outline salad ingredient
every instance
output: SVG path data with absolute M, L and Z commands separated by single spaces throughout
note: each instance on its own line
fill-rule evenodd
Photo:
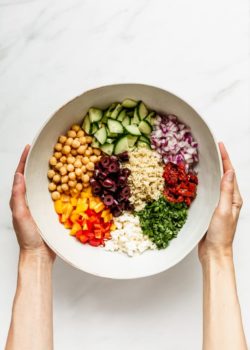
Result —
M 151 147 L 157 151 L 162 157 L 165 164 L 172 162 L 176 164 L 185 163 L 187 169 L 193 167 L 197 164 L 198 160 L 198 144 L 195 140 L 193 136 L 189 127 L 179 121 L 176 116 L 172 115 L 168 115 L 166 116 L 157 116 L 155 123 L 154 129 L 151 135 L 151 139 L 152 143 Z
M 80 192 L 83 187 L 88 187 L 90 178 L 92 177 L 95 165 L 99 160 L 101 152 L 100 150 L 96 150 L 91 147 L 92 137 L 85 135 L 85 132 L 81 129 L 80 125 L 74 124 L 67 133 L 67 135 L 61 135 L 54 147 L 55 151 L 49 162 L 50 168 L 47 174 L 49 181 L 50 179 L 49 188 L 53 200 L 58 200 L 63 193 L 73 195 Z
M 178 203 L 185 202 L 188 207 L 189 207 L 191 203 L 194 199 L 196 195 L 198 180 L 197 175 L 193 172 L 189 171 L 188 173 L 185 169 L 185 165 L 182 163 L 178 165 L 170 162 L 165 166 L 163 176 L 165 180 L 165 187 L 164 194 L 167 200 L 171 202 Z
M 110 231 L 115 228 L 112 215 L 102 202 L 100 198 L 93 196 L 90 186 L 74 197 L 62 195 L 62 197 L 54 202 L 55 209 L 59 217 L 59 221 L 64 224 L 65 228 L 70 229 L 70 234 L 76 237 L 80 242 L 85 244 L 88 243 L 93 246 L 97 246 L 104 245 L 106 240 L 111 239 Z
M 131 172 L 128 178 L 128 185 L 130 186 L 131 192 L 130 202 L 133 204 L 135 210 L 138 211 L 143 209 L 147 202 L 150 202 L 159 198 L 163 191 L 164 185 L 163 172 L 163 168 L 159 154 L 157 152 L 144 148 L 139 148 L 129 153 L 129 161 L 126 166 Z
M 167 247 L 171 239 L 175 238 L 187 219 L 187 208 L 186 204 L 182 203 L 174 203 L 168 202 L 162 195 L 158 200 L 148 204 L 146 206 L 143 210 L 137 213 L 139 217 L 141 226 L 143 233 L 149 237 L 156 245 L 158 249 L 162 249 Z
M 121 103 L 112 103 L 105 111 L 98 108 L 91 107 L 84 118 L 82 126 L 83 130 L 88 134 L 93 135 L 92 148 L 100 148 L 103 152 L 109 155 L 116 154 L 116 155 L 125 151 L 132 150 L 135 145 L 136 147 L 139 141 L 138 136 L 148 135 L 151 133 L 155 119 L 155 111 L 149 111 L 145 104 L 141 101 L 135 101 L 131 99 L 126 99 Z M 74 139 L 74 134 L 70 132 L 70 137 Z M 58 147 L 58 151 L 61 152 L 61 147 Z M 150 148 L 150 141 L 147 147 Z M 70 149 L 65 149 L 67 153 Z M 72 146 L 71 142 L 68 146 Z
M 90 183 L 92 188 L 93 193 L 97 196 L 100 196 L 104 203 L 110 210 L 115 217 L 121 215 L 124 210 L 128 210 L 132 209 L 131 205 L 129 201 L 130 193 L 130 189 L 128 186 L 128 177 L 130 173 L 129 169 L 121 168 L 121 160 L 117 156 L 111 155 L 113 156 L 103 155 L 100 160 L 95 166 L 94 176 Z M 125 158 L 129 156 L 124 154 L 121 157 Z
M 107 241 L 105 245 L 105 249 L 112 252 L 117 251 L 125 253 L 131 257 L 141 254 L 145 251 L 149 249 L 156 249 L 156 245 L 145 235 L 142 232 L 140 225 L 139 218 L 134 216 L 130 213 L 124 213 L 119 217 L 114 219 L 116 229 L 111 232 L 111 239 Z

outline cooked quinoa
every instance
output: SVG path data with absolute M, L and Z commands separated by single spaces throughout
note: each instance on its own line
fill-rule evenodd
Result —
M 139 148 L 129 153 L 129 161 L 125 166 L 131 170 L 131 174 L 128 179 L 129 184 L 131 189 L 131 193 L 130 202 L 134 205 L 135 211 L 139 211 L 143 209 L 147 203 L 154 200 L 158 200 L 163 190 L 164 185 L 163 172 L 163 166 L 159 154 L 156 152 L 146 148 Z

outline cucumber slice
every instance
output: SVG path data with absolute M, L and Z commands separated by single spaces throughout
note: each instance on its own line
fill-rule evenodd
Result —
M 90 134 L 92 135 L 97 132 L 97 131 L 101 126 L 100 127 L 97 123 L 93 123 L 92 125 L 91 123 Z
M 106 141 L 107 137 L 107 131 L 105 126 L 104 126 L 98 130 L 94 135 L 94 136 L 98 141 L 99 142 L 103 145 Z
M 149 138 L 143 135 L 139 137 L 139 141 L 147 143 L 150 145 L 151 145 L 151 142 Z
M 134 116 L 134 111 L 132 110 L 127 110 L 126 112 L 127 116 L 132 117 Z
M 110 138 L 115 138 L 119 135 L 116 133 L 111 133 L 107 127 L 107 136 Z
M 115 133 L 120 134 L 124 132 L 123 126 L 122 125 L 119 121 L 111 119 L 108 119 L 107 122 L 108 128 L 111 133 Z
M 132 148 L 135 144 L 137 142 L 138 138 L 137 136 L 129 135 L 127 135 L 128 142 L 129 148 Z
M 129 148 L 128 139 L 125 135 L 124 137 L 120 138 L 117 142 L 114 149 L 114 154 L 117 154 L 115 155 L 122 153 L 126 151 L 129 151 Z
M 150 134 L 152 130 L 152 126 L 146 121 L 142 120 L 139 125 L 139 129 L 141 133 L 146 134 Z
M 100 143 L 95 139 L 94 138 L 91 144 L 91 147 L 94 148 L 100 148 Z
M 110 144 L 114 143 L 115 140 L 111 138 L 107 138 L 106 143 Z
M 91 123 L 100 121 L 101 120 L 103 115 L 103 111 L 101 109 L 97 108 L 90 107 L 88 112 L 89 114 L 90 121 Z
M 130 124 L 131 120 L 127 115 L 122 122 L 122 125 L 125 127 Z
M 122 110 L 122 106 L 121 104 L 117 104 L 115 108 L 112 112 L 110 117 L 113 119 L 116 119 L 121 111 Z
M 82 126 L 82 129 L 88 134 L 90 134 L 91 124 L 90 125 L 89 115 L 87 114 L 84 118 Z
M 118 121 L 122 122 L 126 116 L 126 110 L 123 109 L 119 114 L 117 118 Z
M 138 148 L 145 147 L 143 148 L 151 149 L 150 145 L 148 143 L 140 141 L 137 142 L 137 146 Z
M 136 107 L 138 102 L 134 100 L 130 99 L 125 99 L 124 101 L 123 99 L 122 105 L 123 107 L 128 108 L 132 108 Z
M 125 128 L 129 134 L 137 136 L 140 136 L 141 134 L 141 133 L 137 125 L 133 124 L 134 125 L 127 125 Z
M 114 150 L 114 144 L 110 144 L 106 143 L 99 148 L 105 153 L 109 155 L 112 155 Z
M 135 108 L 133 118 L 131 120 L 131 124 L 136 124 L 137 126 L 140 122 L 140 119 L 137 112 L 137 108 L 136 110 Z
M 141 101 L 138 106 L 138 114 L 141 120 L 143 120 L 148 115 L 148 111 L 144 103 Z

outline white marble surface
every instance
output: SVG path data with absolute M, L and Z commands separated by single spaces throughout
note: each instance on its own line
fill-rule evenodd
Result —
M 250 184 L 249 180 L 250 162 L 250 121 L 247 97 L 249 93 L 249 0 L 212 0 L 208 1 L 192 0 L 108 0 L 104 1 L 90 0 L 0 0 L 0 121 L 1 125 L 0 166 L 0 216 L 1 220 L 0 237 L 0 348 L 3 349 L 10 316 L 12 299 L 15 288 L 18 251 L 8 205 L 13 172 L 24 144 L 29 143 L 49 115 L 66 101 L 87 89 L 104 84 L 116 82 L 142 82 L 161 86 L 183 97 L 197 109 L 211 126 L 217 138 L 225 141 L 237 170 L 241 189 L 245 200 L 235 242 L 235 259 L 239 293 L 247 338 L 250 344 L 250 284 L 249 273 L 250 221 L 249 212 Z M 55 349 L 103 349 L 136 350 L 167 349 L 172 350 L 201 349 L 202 330 L 201 287 L 201 273 L 195 250 L 176 267 L 155 277 L 132 281 L 113 281 L 94 277 L 75 270 L 58 259 L 54 273 L 54 303 Z

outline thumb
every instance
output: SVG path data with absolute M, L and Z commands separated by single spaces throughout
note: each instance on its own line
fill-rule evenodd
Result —
M 13 212 L 13 213 L 17 214 L 22 212 L 23 214 L 27 207 L 25 197 L 25 193 L 26 191 L 24 177 L 22 173 L 17 172 L 14 177 L 11 200 L 11 208 Z
M 221 191 L 219 203 L 219 207 L 222 212 L 228 212 L 232 210 L 233 199 L 234 187 L 234 171 L 232 170 L 228 170 L 223 176 L 221 182 Z

